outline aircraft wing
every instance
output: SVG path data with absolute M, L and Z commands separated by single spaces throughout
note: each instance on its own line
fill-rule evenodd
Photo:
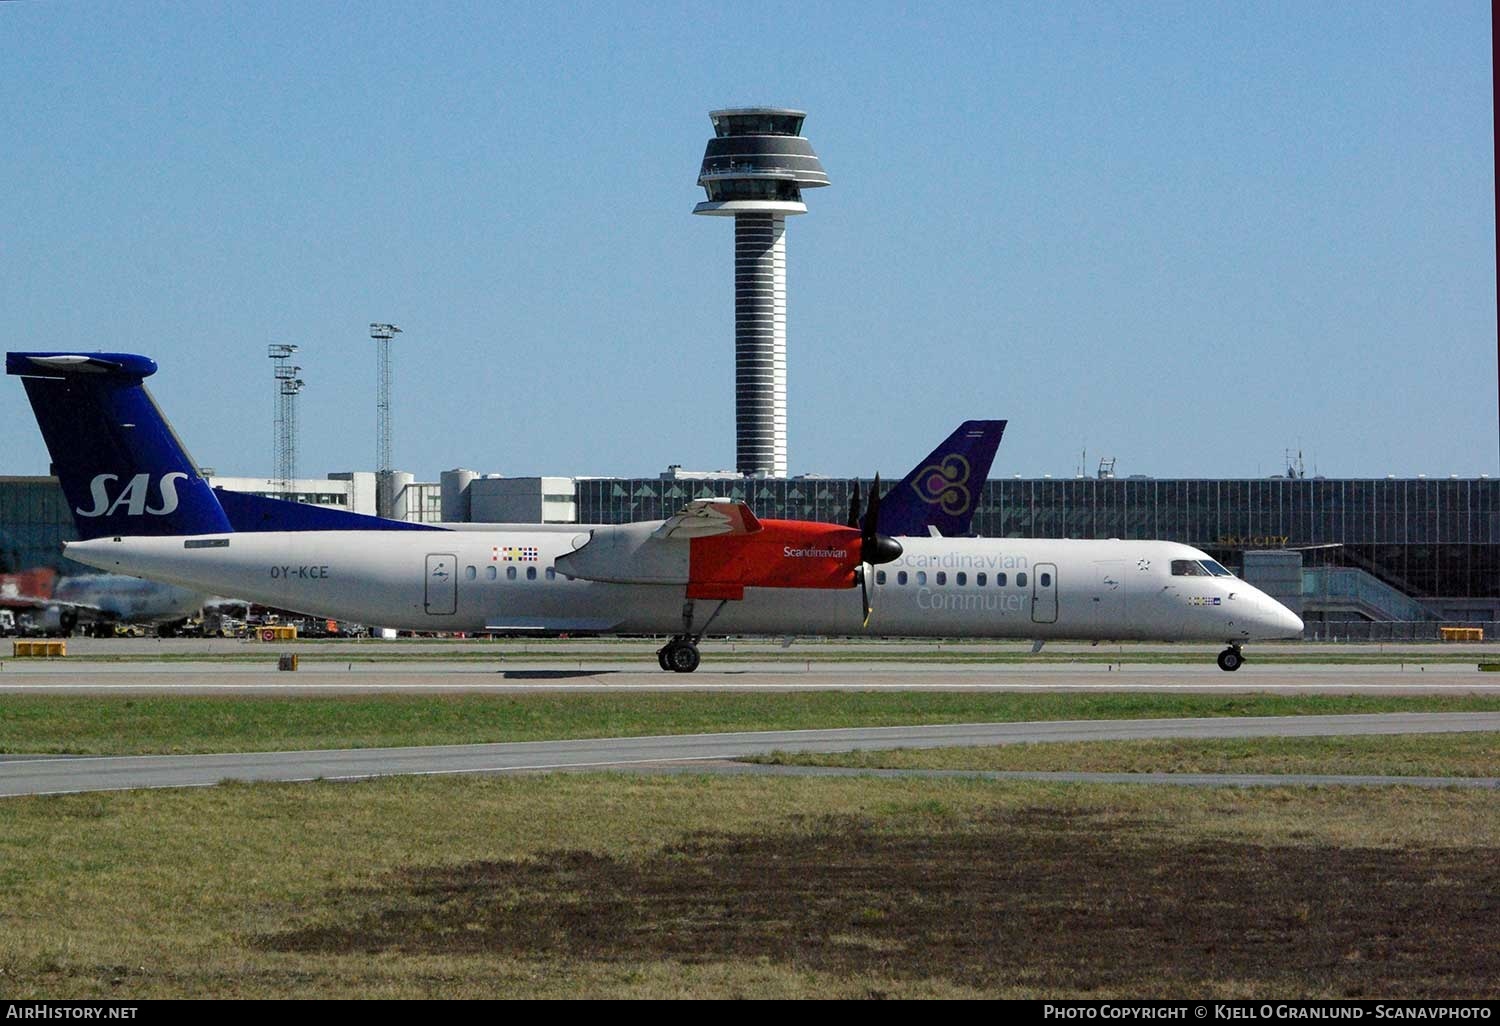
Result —
M 45 608 L 63 613 L 71 613 L 81 620 L 113 620 L 119 617 L 115 610 L 92 604 L 53 599 L 43 603 Z
M 44 611 L 59 615 L 68 613 L 81 620 L 113 619 L 115 615 L 113 611 L 96 605 L 74 602 L 47 597 L 31 596 L 6 596 L 0 603 L 0 607 L 29 611 Z
M 676 514 L 662 523 L 653 535 L 659 539 L 687 539 L 728 534 L 751 534 L 761 530 L 761 524 L 747 505 L 742 502 L 721 498 L 701 498 L 691 500 Z

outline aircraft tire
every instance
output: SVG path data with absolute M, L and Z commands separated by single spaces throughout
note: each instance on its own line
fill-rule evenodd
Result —
M 692 673 L 700 666 L 701 658 L 697 647 L 690 643 L 676 643 L 668 647 L 666 659 L 672 671 L 680 673 Z
M 1243 663 L 1243 655 L 1237 647 L 1231 647 L 1226 649 L 1217 656 L 1217 663 L 1220 669 L 1227 672 L 1237 671 Z
M 664 646 L 656 652 L 660 668 L 664 671 L 670 671 L 671 667 L 668 661 L 668 652 L 669 646 Z

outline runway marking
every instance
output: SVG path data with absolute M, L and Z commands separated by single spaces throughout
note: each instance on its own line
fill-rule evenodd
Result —
M 1476 689 L 1500 691 L 1500 680 L 1477 679 L 1472 682 L 1333 682 L 1323 681 L 1264 683 L 1252 680 L 1180 682 L 978 682 L 934 680 L 894 682 L 884 681 L 765 682 L 724 680 L 672 681 L 641 683 L 604 681 L 584 677 L 572 682 L 556 683 L 517 681 L 482 683 L 335 682 L 321 681 L 274 683 L 265 682 L 37 683 L 0 679 L 0 694 L 36 691 L 258 691 L 345 690 L 363 692 L 399 691 L 410 693 L 449 691 L 577 691 L 628 690 L 677 691 L 850 689 L 893 690 L 941 689 L 948 690 L 992 690 L 997 689 L 1053 691 L 1190 690 L 1235 691 L 1314 687 L 1321 690 Z

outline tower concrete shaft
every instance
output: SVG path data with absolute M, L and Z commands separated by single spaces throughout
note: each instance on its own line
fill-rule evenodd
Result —
M 800 136 L 804 112 L 781 108 L 755 107 L 713 111 L 710 115 L 716 134 L 707 145 L 698 180 L 708 197 L 694 208 L 694 214 L 735 217 L 736 467 L 747 476 L 786 477 L 789 472 L 787 436 L 787 303 L 785 217 L 806 212 L 801 189 L 828 185 L 828 178 L 808 141 Z
M 744 214 L 735 216 L 735 316 L 737 469 L 742 473 L 784 477 L 788 476 L 787 427 L 787 351 L 785 215 L 778 213 Z

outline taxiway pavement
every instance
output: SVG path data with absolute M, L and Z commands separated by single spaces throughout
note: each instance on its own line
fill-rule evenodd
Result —
M 693 674 L 677 674 L 603 655 L 570 662 L 550 660 L 373 662 L 306 660 L 296 672 L 277 672 L 274 652 L 261 661 L 184 661 L 119 662 L 0 660 L 0 694 L 125 694 L 324 695 L 394 693 L 423 694 L 704 690 L 754 692 L 865 690 L 1119 692 L 1338 694 L 1500 694 L 1500 673 L 1479 672 L 1477 663 L 1421 662 L 1301 664 L 1249 662 L 1232 675 L 1209 663 L 993 663 L 914 661 L 707 662 Z
M 1024 742 L 1124 740 L 1162 738 L 1278 737 L 1500 731 L 1500 712 L 1479 713 L 1400 713 L 1318 716 L 1201 718 L 960 724 L 821 730 L 775 731 L 423 747 L 175 756 L 90 757 L 0 757 L 0 797 L 124 789 L 207 786 L 226 781 L 349 780 L 391 775 L 502 773 L 595 769 L 657 768 L 687 763 L 711 764 L 774 752 L 835 752 L 868 749 L 986 746 Z

